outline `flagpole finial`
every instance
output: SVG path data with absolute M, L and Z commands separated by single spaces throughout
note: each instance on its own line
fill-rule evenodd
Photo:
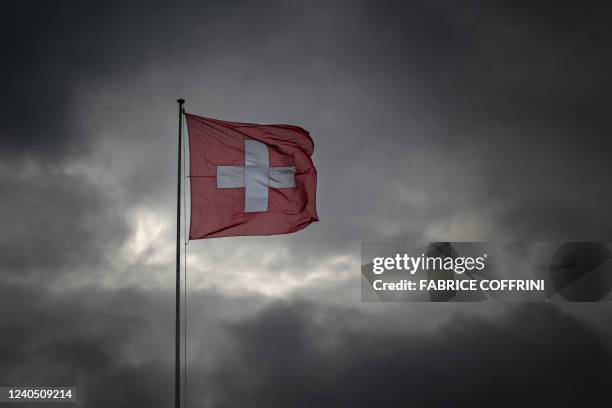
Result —
M 178 101 L 177 102 L 180 104 L 184 104 L 185 102 L 185 100 L 181 98 L 176 100 Z

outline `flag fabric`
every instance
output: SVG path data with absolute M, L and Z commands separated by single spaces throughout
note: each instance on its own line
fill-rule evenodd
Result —
M 202 239 L 227 236 L 284 234 L 299 231 L 318 219 L 316 208 L 316 193 L 317 173 L 311 158 L 315 146 L 308 132 L 300 127 L 288 125 L 265 125 L 231 122 L 185 114 L 189 133 L 191 205 L 190 239 Z

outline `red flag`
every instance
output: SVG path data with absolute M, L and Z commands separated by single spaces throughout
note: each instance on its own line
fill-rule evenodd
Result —
M 263 125 L 223 121 L 186 114 L 189 135 L 191 184 L 191 212 L 190 239 L 201 239 L 227 236 L 284 234 L 299 231 L 318 219 L 316 208 L 316 170 L 311 159 L 314 145 L 307 131 L 297 126 L 283 125 Z

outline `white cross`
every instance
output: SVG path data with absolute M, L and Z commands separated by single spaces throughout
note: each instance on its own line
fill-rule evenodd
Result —
M 245 212 L 264 212 L 268 210 L 268 202 L 269 188 L 295 188 L 295 167 L 270 167 L 268 146 L 264 143 L 252 139 L 244 140 L 245 150 L 245 166 L 216 166 L 216 178 L 217 188 L 245 188 Z

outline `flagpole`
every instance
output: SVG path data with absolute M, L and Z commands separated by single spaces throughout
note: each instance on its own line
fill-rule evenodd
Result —
M 180 408 L 180 238 L 181 240 L 180 231 L 181 203 L 181 165 L 182 143 L 182 120 L 184 99 L 178 99 L 179 108 L 178 151 L 178 167 L 177 190 L 177 224 L 176 247 L 176 302 L 175 306 L 176 310 L 175 323 L 175 387 L 174 391 L 175 395 L 175 408 Z

